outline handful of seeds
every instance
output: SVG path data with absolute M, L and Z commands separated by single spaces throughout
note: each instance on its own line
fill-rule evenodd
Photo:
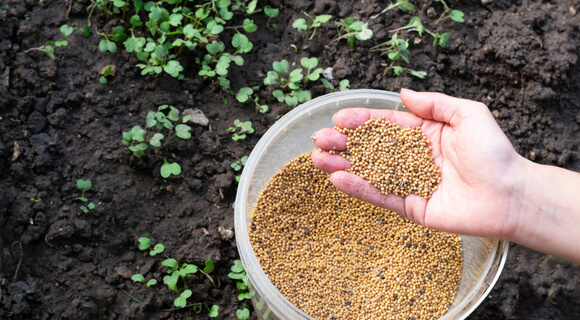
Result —
M 460 281 L 463 262 L 461 240 L 459 236 L 429 229 L 411 222 L 394 213 L 348 196 L 334 187 L 328 178 L 328 174 L 313 166 L 309 153 L 298 157 L 289 163 L 274 176 L 263 191 L 253 213 L 249 233 L 250 241 L 261 266 L 275 287 L 298 308 L 317 319 L 437 319 L 446 313 L 456 294 Z
M 439 168 L 433 164 L 433 157 L 431 153 L 432 147 L 428 146 L 430 142 L 422 132 L 420 127 L 402 128 L 397 123 L 392 123 L 385 119 L 371 119 L 362 126 L 355 129 L 335 128 L 338 132 L 348 134 L 347 150 L 339 153 L 351 162 L 351 166 L 348 171 L 367 180 L 384 194 L 390 193 L 404 197 L 412 193 L 428 199 L 437 188 L 440 178 Z

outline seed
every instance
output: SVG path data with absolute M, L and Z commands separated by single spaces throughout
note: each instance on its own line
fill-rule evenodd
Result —
M 340 154 L 351 162 L 351 166 L 348 171 L 366 179 L 384 194 L 394 194 L 404 197 L 411 193 L 421 196 L 427 199 L 430 198 L 440 180 L 439 167 L 434 165 L 431 151 L 432 147 L 428 146 L 430 142 L 422 132 L 420 127 L 402 128 L 397 123 L 392 123 L 385 119 L 375 119 L 371 118 L 362 126 L 355 129 L 350 129 L 335 127 L 337 131 L 347 134 L 347 150 Z
M 392 212 L 352 198 L 337 190 L 330 182 L 327 174 L 313 166 L 308 153 L 292 161 L 274 176 L 263 191 L 254 210 L 250 227 L 250 241 L 263 270 L 277 289 L 297 307 L 316 319 L 409 319 L 436 319 L 445 314 L 454 298 L 461 279 L 462 259 L 461 240 L 459 236 L 428 229 L 413 223 Z M 418 243 L 428 243 L 430 250 L 408 250 L 407 243 L 412 247 Z

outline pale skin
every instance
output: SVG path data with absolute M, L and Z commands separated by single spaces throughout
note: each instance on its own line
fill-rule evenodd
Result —
M 398 213 L 410 220 L 430 228 L 453 233 L 507 240 L 580 264 L 580 251 L 577 245 L 580 241 L 580 173 L 556 167 L 533 163 L 517 153 L 485 105 L 474 101 L 455 98 L 437 93 L 421 93 L 403 89 L 401 95 L 402 102 L 413 114 L 390 110 L 356 109 L 344 109 L 335 114 L 333 121 L 336 126 L 344 128 L 357 128 L 370 118 L 384 118 L 403 127 L 419 126 L 430 141 L 435 164 L 440 166 L 441 180 L 437 189 L 429 200 L 411 194 L 404 198 L 392 194 L 384 195 L 365 180 L 345 171 L 350 165 L 349 161 L 337 154 L 329 154 L 328 150 L 346 150 L 347 136 L 331 128 L 321 129 L 313 135 L 314 142 L 322 151 L 313 152 L 312 159 L 315 166 L 330 173 L 330 180 L 339 189 L 352 196 Z

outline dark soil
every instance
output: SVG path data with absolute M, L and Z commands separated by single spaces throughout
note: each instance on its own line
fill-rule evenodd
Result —
M 210 259 L 217 263 L 213 276 L 221 285 L 215 289 L 207 278 L 198 275 L 191 279 L 192 301 L 219 305 L 221 319 L 236 319 L 235 312 L 241 305 L 234 282 L 226 276 L 238 255 L 234 239 L 219 235 L 218 228 L 232 229 L 236 184 L 230 164 L 248 154 L 266 130 L 290 108 L 271 98 L 270 90 L 261 84 L 273 61 L 284 59 L 297 64 L 302 56 L 319 57 L 321 67 L 333 67 L 335 79 L 349 79 L 352 88 L 370 88 L 397 91 L 402 87 L 443 93 L 486 102 L 519 153 L 535 161 L 580 171 L 580 14 L 580 5 L 574 0 L 533 1 L 481 0 L 448 1 L 449 5 L 466 13 L 464 24 L 447 25 L 426 17 L 430 7 L 441 13 L 441 4 L 430 1 L 411 1 L 417 6 L 413 14 L 421 17 L 428 28 L 450 30 L 452 37 L 446 49 L 431 47 L 431 37 L 401 34 L 411 39 L 411 68 L 430 72 L 425 80 L 382 73 L 384 59 L 366 49 L 390 38 L 389 28 L 405 25 L 411 15 L 396 11 L 368 20 L 385 6 L 387 1 L 271 0 L 267 4 L 281 9 L 277 30 L 265 27 L 267 19 L 260 12 L 252 16 L 260 29 L 249 36 L 255 50 L 245 55 L 246 67 L 232 67 L 229 78 L 235 93 L 241 86 L 260 85 L 259 96 L 272 108 L 268 114 L 257 114 L 253 106 L 238 103 L 234 96 L 209 80 L 203 81 L 197 74 L 196 53 L 180 57 L 187 79 L 181 82 L 165 74 L 155 79 L 140 74 L 135 57 L 125 52 L 99 53 L 100 37 L 93 33 L 87 39 L 75 29 L 67 47 L 56 48 L 56 61 L 39 52 L 24 52 L 60 37 L 60 25 L 86 25 L 88 1 L 43 0 L 0 0 L 7 17 L 0 16 L 0 286 L 1 319 L 207 319 L 207 310 L 159 311 L 173 306 L 174 294 L 160 284 L 150 289 L 129 279 L 134 272 L 161 279 L 165 271 L 158 257 L 151 257 L 137 249 L 137 239 L 143 235 L 166 246 L 166 255 L 197 266 Z M 491 295 L 474 313 L 471 319 L 577 319 L 580 315 L 580 267 L 513 244 L 505 268 Z M 209 126 L 194 126 L 192 139 L 173 143 L 158 157 L 151 153 L 138 160 L 121 143 L 121 133 L 143 123 L 146 112 L 168 103 L 180 109 L 199 108 L 209 118 Z M 337 31 L 330 25 L 321 27 L 312 41 L 307 34 L 297 34 L 290 24 L 303 13 L 328 13 L 341 18 L 354 16 L 369 22 L 375 37 L 352 48 L 343 40 L 336 46 L 326 47 Z M 97 207 L 87 214 L 80 212 L 76 182 L 78 178 L 91 179 L 94 186 L 86 195 Z M 234 142 L 227 130 L 235 119 L 252 120 L 256 131 L 245 140 Z M 164 158 L 179 162 L 184 170 L 180 176 L 163 179 L 158 172 Z M 99 84 L 99 70 L 111 64 L 117 67 L 114 83 Z M 102 14 L 96 13 L 92 20 L 99 29 L 108 28 Z M 310 87 L 314 97 L 328 92 L 320 84 Z M 125 292 L 140 300 L 142 304 L 133 301 Z M 231 37 L 233 30 L 226 30 L 224 37 Z

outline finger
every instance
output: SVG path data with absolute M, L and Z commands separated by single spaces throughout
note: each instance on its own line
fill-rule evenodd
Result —
M 408 219 L 418 224 L 425 225 L 425 216 L 427 201 L 425 198 L 412 194 L 409 195 L 404 198 L 393 194 L 384 195 L 368 181 L 356 175 L 343 171 L 338 171 L 330 174 L 330 179 L 334 186 L 343 192 L 353 197 L 386 209 L 399 214 Z
M 391 122 L 399 124 L 400 126 L 404 128 L 420 126 L 424 120 L 411 113 L 391 110 L 383 109 L 350 108 L 348 109 L 343 109 L 337 112 L 333 118 L 333 121 L 336 126 L 343 128 L 354 129 L 363 125 L 368 120 L 372 118 L 376 119 L 383 118 Z
M 350 162 L 343 157 L 337 154 L 332 154 L 318 150 L 314 150 L 311 156 L 313 164 L 318 168 L 326 172 L 331 173 L 336 171 L 345 170 L 350 167 Z
M 348 137 L 346 134 L 343 134 L 334 129 L 330 128 L 325 128 L 320 130 L 313 134 L 312 139 L 316 146 L 324 150 L 332 150 L 341 151 L 346 150 L 346 145 Z
M 425 119 L 434 120 L 451 124 L 454 128 L 461 121 L 463 113 L 481 109 L 481 108 L 488 109 L 482 103 L 470 100 L 451 97 L 441 93 L 423 92 L 417 92 L 407 89 L 401 89 L 401 99 L 404 105 L 417 116 Z
M 333 184 L 336 187 L 343 192 L 353 197 L 400 214 L 405 215 L 405 209 L 404 200 L 402 197 L 391 194 L 385 195 L 381 193 L 378 189 L 373 186 L 366 180 L 356 175 L 343 171 L 338 171 L 330 174 L 330 180 Z

